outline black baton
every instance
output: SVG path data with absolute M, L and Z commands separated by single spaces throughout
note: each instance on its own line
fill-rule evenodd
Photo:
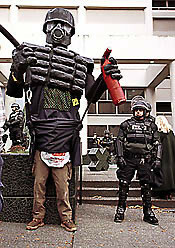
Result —
M 18 47 L 20 45 L 19 42 L 6 30 L 0 23 L 0 31 L 12 44 L 16 47 Z

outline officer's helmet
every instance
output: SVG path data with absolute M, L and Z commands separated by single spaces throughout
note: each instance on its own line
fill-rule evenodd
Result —
M 104 132 L 104 136 L 108 136 L 106 137 L 110 136 L 110 131 L 109 130 L 105 130 Z
M 71 30 L 71 35 L 72 37 L 75 33 L 75 26 L 74 19 L 71 13 L 65 9 L 61 8 L 57 8 L 49 10 L 46 16 L 44 25 L 43 26 L 43 32 L 46 33 L 47 33 L 46 30 L 47 23 L 52 22 L 61 22 L 66 23 L 70 25 L 72 29 Z
M 143 117 L 147 116 L 146 115 L 147 110 L 148 112 L 148 107 L 146 101 L 144 100 L 140 100 L 134 103 L 133 104 L 131 109 L 133 112 L 134 117 L 135 115 L 135 111 L 138 109 L 142 109 L 143 111 Z
M 11 106 L 11 108 L 20 109 L 20 108 L 19 104 L 15 103 L 14 102 Z
M 105 134 L 110 134 L 110 131 L 109 130 L 105 130 L 104 133 Z
M 133 97 L 131 101 L 131 111 L 132 109 L 133 104 L 137 103 L 135 102 L 142 100 L 140 101 L 144 100 L 143 101 L 145 100 L 143 96 L 137 95 Z

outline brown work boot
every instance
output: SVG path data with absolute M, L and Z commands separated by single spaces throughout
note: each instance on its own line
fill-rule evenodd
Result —
M 64 229 L 70 232 L 72 232 L 77 230 L 76 226 L 72 220 L 66 220 L 62 222 L 61 225 L 63 228 L 66 228 Z
M 27 224 L 26 229 L 29 230 L 35 230 L 40 227 L 44 226 L 44 223 L 42 219 L 33 218 L 33 220 Z

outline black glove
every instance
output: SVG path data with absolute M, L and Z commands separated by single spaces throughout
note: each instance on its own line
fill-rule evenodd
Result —
M 119 168 L 119 169 L 123 169 L 126 165 L 126 162 L 124 158 L 122 157 L 118 157 L 117 164 Z
M 31 65 L 31 66 L 36 64 L 37 63 L 37 59 L 36 59 L 32 48 L 28 47 L 24 47 L 22 51 L 22 54 L 26 59 L 27 64 Z
M 5 134 L 2 136 L 2 140 L 4 144 L 6 143 L 8 136 L 9 135 Z
M 159 172 L 161 169 L 161 160 L 160 159 L 156 159 L 153 163 L 153 169 L 155 172 Z
M 112 79 L 117 79 L 119 81 L 122 77 L 120 70 L 118 68 L 117 61 L 112 57 L 110 57 L 109 60 L 110 64 L 106 64 L 108 65 L 104 66 L 104 70 L 106 75 L 110 75 Z

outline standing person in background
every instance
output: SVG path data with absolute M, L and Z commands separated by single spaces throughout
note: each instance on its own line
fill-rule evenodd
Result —
M 4 104 L 2 92 L 1 87 L 0 89 L 0 152 L 2 151 L 3 145 L 2 137 L 4 133 L 4 131 L 3 126 L 6 118 L 5 117 L 5 113 Z M 3 186 L 2 182 L 1 181 L 2 172 L 3 160 L 0 154 L 0 212 L 2 211 L 3 205 L 3 198 L 1 190 Z
M 158 128 L 158 131 L 162 145 L 162 162 L 161 160 L 162 165 L 163 179 L 163 183 L 160 187 L 154 188 L 153 189 L 153 195 L 157 195 L 162 198 L 168 199 L 172 197 L 172 193 L 175 192 L 175 137 L 171 126 L 165 116 L 157 116 L 155 122 Z
M 10 149 L 10 151 L 13 151 L 13 148 L 16 146 L 20 146 L 22 149 L 22 144 L 24 139 L 23 137 L 24 119 L 24 114 L 22 110 L 20 108 L 19 104 L 15 103 L 14 102 L 11 106 L 12 111 L 9 116 L 9 120 L 5 122 L 4 127 L 4 131 L 8 130 L 9 128 L 9 134 L 11 142 L 12 140 L 12 145 Z

